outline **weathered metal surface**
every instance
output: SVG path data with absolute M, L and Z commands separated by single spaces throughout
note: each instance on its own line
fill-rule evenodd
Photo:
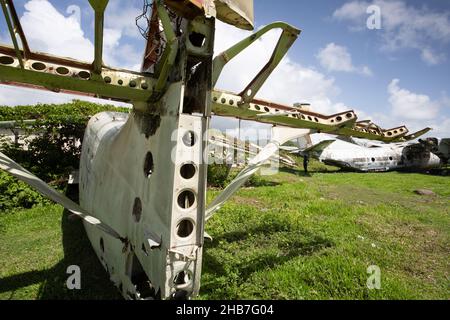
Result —
M 243 104 L 251 102 L 267 79 L 280 62 L 300 34 L 301 31 L 283 22 L 276 22 L 262 28 L 262 29 L 233 46 L 216 57 L 213 62 L 213 85 L 215 85 L 225 65 L 256 41 L 262 37 L 266 33 L 275 29 L 281 29 L 282 32 L 272 55 L 270 59 L 257 75 L 247 86 L 240 95 L 242 97 L 238 104 Z
M 253 0 L 215 0 L 216 9 L 217 13 L 217 18 L 224 22 L 231 24 L 239 28 L 249 30 L 253 30 L 254 26 L 254 15 Z

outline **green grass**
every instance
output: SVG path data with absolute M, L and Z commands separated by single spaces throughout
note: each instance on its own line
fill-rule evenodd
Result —
M 312 163 L 311 168 L 316 171 L 305 177 L 301 171 L 285 170 L 274 176 L 262 178 L 269 183 L 258 183 L 258 187 L 241 189 L 208 223 L 207 230 L 214 240 L 205 244 L 200 299 L 450 299 L 449 267 L 450 213 L 450 178 L 423 174 L 391 173 L 362 174 L 335 172 L 332 168 Z M 53 205 L 0 215 L 0 299 L 114 299 L 118 296 L 92 251 L 79 222 L 68 222 L 60 206 Z M 87 286 L 80 291 L 70 292 L 65 289 L 66 269 L 71 264 L 82 264 L 83 275 L 90 277 Z M 377 265 L 381 270 L 381 290 L 369 290 L 366 285 L 367 267 Z M 433 197 L 416 195 L 413 191 L 420 188 L 431 189 L 437 194 Z M 220 191 L 214 190 L 208 194 L 209 201 Z

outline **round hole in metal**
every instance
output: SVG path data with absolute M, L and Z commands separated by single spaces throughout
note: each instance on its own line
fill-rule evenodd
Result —
M 68 68 L 64 67 L 58 67 L 57 69 L 56 67 L 56 72 L 61 75 L 66 75 L 70 73 L 68 72 L 70 72 Z
M 14 58 L 13 58 L 9 56 L 1 56 L 0 59 L 0 64 L 9 65 L 14 63 Z
M 196 173 L 196 168 L 193 164 L 189 163 L 182 165 L 181 169 L 180 170 L 180 175 L 185 179 L 189 179 L 193 178 Z
M 32 68 L 38 71 L 42 71 L 42 70 L 46 69 L 46 65 L 40 62 L 35 62 L 32 64 Z
M 84 71 L 80 71 L 78 74 L 79 77 L 86 80 L 90 79 L 91 76 L 90 72 Z
M 196 136 L 194 132 L 192 131 L 187 131 L 183 136 L 182 140 L 185 146 L 189 147 L 193 147 L 195 145 L 196 141 Z
M 195 201 L 195 196 L 194 192 L 189 190 L 185 190 L 180 193 L 177 200 L 179 207 L 183 209 L 188 209 L 192 207 L 194 205 Z
M 194 228 L 194 224 L 191 220 L 187 219 L 182 219 L 177 225 L 176 230 L 177 236 L 179 236 L 181 238 L 186 238 L 190 236 L 193 232 Z

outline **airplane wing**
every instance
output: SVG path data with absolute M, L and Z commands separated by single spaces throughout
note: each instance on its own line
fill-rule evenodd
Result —
M 301 150 L 297 147 L 293 146 L 280 146 L 280 150 L 286 151 L 289 152 L 297 152 Z
M 427 133 L 433 129 L 428 127 L 426 128 L 409 135 L 403 137 L 407 141 L 413 140 Z
M 357 145 L 362 147 L 369 148 L 378 148 L 386 145 L 385 143 L 373 141 L 373 140 L 368 141 L 352 138 L 354 137 L 348 136 L 338 136 L 337 139 L 338 139 L 345 142 Z
M 125 242 L 127 241 L 122 237 L 112 228 L 98 219 L 90 215 L 77 204 L 52 188 L 43 181 L 22 167 L 4 154 L 0 152 L 0 169 L 1 169 L 9 173 L 15 177 L 31 186 L 44 196 L 61 205 L 72 213 L 78 216 L 90 224 L 100 229 L 113 237 Z
M 317 153 L 321 154 L 324 150 L 325 149 L 334 142 L 336 141 L 334 140 L 324 140 L 319 143 L 312 146 L 308 148 L 303 150 L 302 153 Z

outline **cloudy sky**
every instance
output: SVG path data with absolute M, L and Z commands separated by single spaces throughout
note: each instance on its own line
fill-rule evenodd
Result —
M 433 136 L 450 137 L 450 2 L 438 0 L 418 1 L 386 0 L 362 1 L 342 1 L 256 0 L 255 5 L 256 29 L 274 21 L 284 21 L 302 29 L 300 37 L 273 75 L 259 93 L 259 97 L 283 103 L 309 102 L 316 111 L 331 113 L 351 109 L 356 110 L 361 119 L 369 118 L 386 128 L 404 124 L 415 130 L 428 126 L 434 127 Z M 15 4 L 30 45 L 33 50 L 90 61 L 93 57 L 93 13 L 86 0 L 14 0 Z M 138 70 L 145 42 L 135 26 L 135 19 L 142 11 L 143 0 L 111 0 L 106 13 L 104 60 L 108 65 Z M 256 43 L 241 56 L 226 67 L 217 87 L 240 92 L 269 58 L 279 34 L 274 31 Z M 0 86 L 0 105 L 30 104 L 72 100 L 72 96 Z M 218 22 L 216 34 L 216 52 L 220 52 L 250 34 Z M 369 29 L 366 22 L 372 15 L 366 11 L 372 4 L 380 8 L 381 18 L 380 29 Z M 11 43 L 3 17 L 0 21 L 0 42 Z M 218 127 L 235 126 L 237 121 L 214 120 L 213 124 Z M 246 122 L 247 127 L 259 127 Z

